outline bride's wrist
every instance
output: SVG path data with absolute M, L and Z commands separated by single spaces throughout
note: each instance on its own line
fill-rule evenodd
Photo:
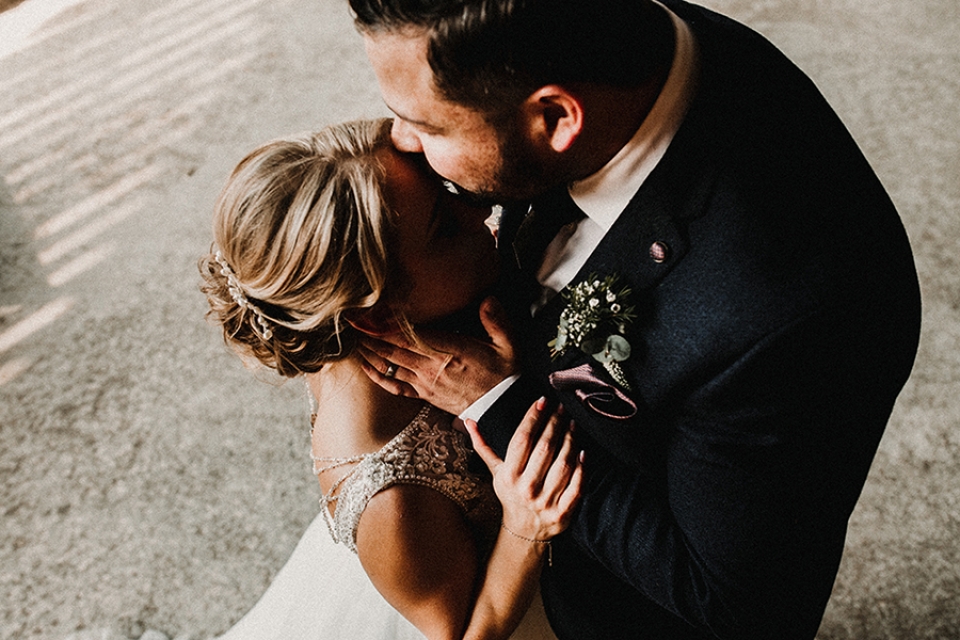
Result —
M 546 552 L 548 560 L 548 566 L 552 566 L 552 537 L 542 538 L 529 537 L 516 532 L 511 529 L 503 522 L 501 522 L 501 529 L 515 538 L 543 548 Z

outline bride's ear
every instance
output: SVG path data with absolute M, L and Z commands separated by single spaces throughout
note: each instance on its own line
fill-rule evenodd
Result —
M 378 337 L 394 334 L 400 332 L 400 325 L 392 309 L 388 305 L 378 304 L 371 308 L 346 313 L 344 317 L 347 323 L 358 331 L 371 336 Z

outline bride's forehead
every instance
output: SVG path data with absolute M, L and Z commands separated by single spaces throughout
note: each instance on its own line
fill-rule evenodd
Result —
M 383 192 L 390 206 L 396 213 L 415 211 L 422 211 L 424 207 L 432 208 L 440 187 L 440 179 L 429 170 L 425 162 L 418 161 L 418 157 L 388 148 L 378 153 L 384 172 Z
M 398 150 L 393 144 L 388 144 L 377 152 L 378 156 L 388 162 L 397 164 L 426 176 L 435 174 L 422 153 L 412 153 Z
M 392 145 L 388 145 L 376 151 L 376 156 L 383 166 L 387 177 L 389 178 L 396 175 L 405 173 L 414 174 L 419 171 L 417 164 L 409 155 L 396 150 Z
M 401 152 L 391 147 L 382 151 L 380 158 L 384 169 L 386 189 L 428 189 L 432 191 L 441 187 L 441 178 L 429 166 L 423 156 Z

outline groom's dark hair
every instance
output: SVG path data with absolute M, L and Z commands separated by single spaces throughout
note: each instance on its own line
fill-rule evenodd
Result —
M 626 88 L 638 87 L 655 74 L 658 66 L 672 54 L 672 27 L 667 14 L 649 0 L 350 0 L 357 28 L 363 33 L 399 33 L 419 30 L 428 36 L 428 57 L 437 90 L 445 98 L 491 115 L 514 108 L 539 87 L 551 84 L 591 83 Z

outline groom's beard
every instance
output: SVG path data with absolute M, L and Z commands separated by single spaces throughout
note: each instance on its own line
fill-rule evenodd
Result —
M 518 202 L 526 202 L 547 191 L 563 181 L 561 176 L 549 168 L 522 136 L 514 118 L 505 119 L 496 125 L 501 132 L 499 143 L 500 163 L 495 169 L 491 178 L 481 187 L 478 195 L 486 200 L 499 203 Z

